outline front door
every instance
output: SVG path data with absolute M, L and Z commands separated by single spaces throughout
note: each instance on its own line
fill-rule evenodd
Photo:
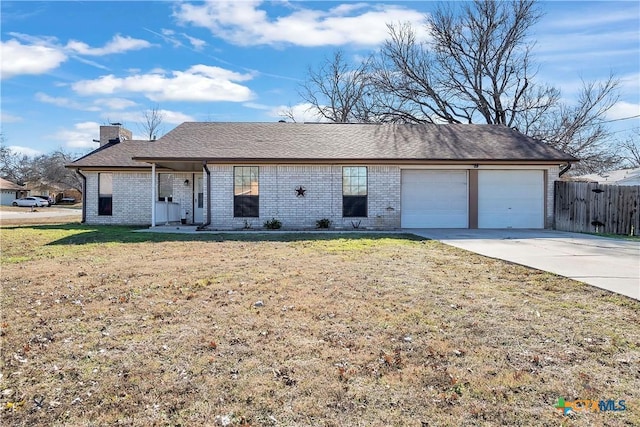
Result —
M 198 224 L 202 224 L 204 222 L 203 213 L 204 202 L 203 181 L 203 177 L 196 177 L 196 183 L 194 187 L 194 223 Z

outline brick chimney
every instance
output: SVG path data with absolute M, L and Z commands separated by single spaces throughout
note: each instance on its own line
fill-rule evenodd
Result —
M 113 123 L 109 125 L 100 125 L 100 147 L 101 147 L 109 143 L 115 143 L 123 141 L 132 139 L 132 132 L 124 128 L 118 123 Z

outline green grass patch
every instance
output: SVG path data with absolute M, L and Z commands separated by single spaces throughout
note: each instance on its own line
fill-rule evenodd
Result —
M 72 256 L 86 249 L 85 246 L 142 243 L 183 242 L 199 241 L 204 242 L 221 242 L 226 241 L 249 242 L 322 242 L 328 252 L 342 252 L 361 251 L 373 247 L 378 244 L 394 244 L 424 239 L 411 234 L 390 234 L 365 232 L 359 233 L 260 233 L 254 232 L 183 234 L 177 233 L 136 232 L 140 227 L 114 226 L 91 226 L 79 224 L 62 224 L 60 225 L 42 225 L 7 227 L 0 228 L 0 239 L 2 247 L 2 263 L 14 263 L 43 258 Z

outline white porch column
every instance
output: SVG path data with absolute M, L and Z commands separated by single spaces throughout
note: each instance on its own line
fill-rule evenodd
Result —
M 206 178 L 207 176 L 207 172 L 206 163 L 203 162 L 202 169 L 201 169 L 203 180 L 203 224 L 207 224 L 210 223 L 210 217 L 209 219 L 210 212 L 207 208 L 209 201 L 210 193 L 209 195 L 210 190 L 208 187 L 208 182 Z
M 206 203 L 204 207 L 203 218 L 204 220 L 202 226 L 205 227 L 210 226 L 212 221 L 211 208 L 211 195 L 212 197 L 211 188 L 211 172 L 208 168 L 205 160 L 203 160 L 202 163 L 203 178 L 205 178 L 203 185 L 203 196 Z
M 152 169 L 151 176 L 152 174 L 152 179 L 151 204 L 151 227 L 155 227 L 156 225 L 155 203 L 156 199 L 156 164 L 152 162 Z

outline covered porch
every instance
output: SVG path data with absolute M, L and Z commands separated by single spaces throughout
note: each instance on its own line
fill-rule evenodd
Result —
M 187 161 L 183 160 L 177 161 L 163 160 L 161 161 L 148 161 L 151 165 L 151 192 L 152 198 L 151 227 L 164 226 L 175 224 L 200 226 L 209 224 L 210 208 L 206 209 L 207 204 L 206 191 L 210 182 L 210 174 L 204 162 L 199 160 Z

